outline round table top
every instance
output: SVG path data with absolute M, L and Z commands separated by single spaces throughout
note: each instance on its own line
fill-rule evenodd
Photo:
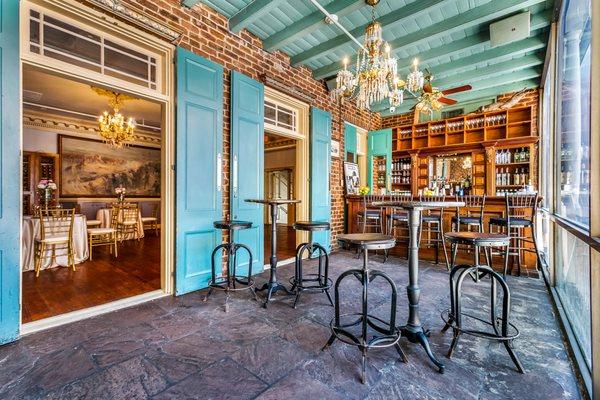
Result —
M 375 202 L 371 203 L 375 206 L 386 207 L 396 207 L 401 208 L 407 210 L 422 210 L 439 208 L 461 207 L 465 206 L 465 202 L 455 201 L 383 201 L 379 202 Z
M 301 202 L 300 200 L 292 199 L 246 199 L 245 202 L 263 204 L 296 204 Z
M 367 244 L 385 244 L 390 242 L 395 243 L 395 239 L 393 236 L 376 233 L 358 233 L 354 234 L 349 234 L 339 235 L 336 240 L 346 243 L 358 245 Z

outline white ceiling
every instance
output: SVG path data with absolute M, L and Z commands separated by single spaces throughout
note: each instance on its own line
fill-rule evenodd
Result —
M 89 85 L 35 69 L 29 66 L 24 66 L 23 75 L 23 101 L 96 116 L 109 109 L 107 98 L 99 95 L 92 90 Z M 162 116 L 161 105 L 147 100 L 136 99 L 126 101 L 121 108 L 121 113 L 127 118 L 131 117 L 135 118 L 138 124 L 160 127 Z M 57 112 L 48 109 L 49 114 Z M 40 99 L 31 98 L 32 94 Z

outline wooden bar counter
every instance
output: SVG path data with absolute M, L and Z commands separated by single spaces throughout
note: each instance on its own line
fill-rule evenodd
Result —
M 346 229 L 347 233 L 357 233 L 362 231 L 361 227 L 357 225 L 357 213 L 364 209 L 363 197 L 359 195 L 346 195 L 347 213 L 347 225 Z M 484 228 L 487 233 L 489 219 L 493 217 L 505 217 L 505 197 L 501 196 L 487 196 L 484 211 Z M 537 277 L 538 273 L 535 267 L 536 261 L 534 254 L 529 252 L 525 252 L 521 268 L 521 275 L 528 276 Z M 408 242 L 399 237 L 396 246 L 390 254 L 406 258 L 407 254 L 407 250 Z M 456 208 L 444 209 L 444 220 L 443 227 L 445 233 L 451 231 L 451 218 L 456 214 Z M 435 261 L 435 248 L 426 248 L 426 244 L 422 242 L 420 253 L 421 260 Z M 459 249 L 457 262 L 473 264 L 473 254 Z M 503 270 L 503 257 L 496 255 L 493 259 L 494 268 L 498 270 Z M 387 216 L 393 211 L 387 208 L 383 208 L 382 213 L 383 217 L 384 231 L 385 232 L 387 220 Z M 509 265 L 509 271 L 512 269 L 515 274 L 517 273 L 517 266 L 513 259 L 516 257 L 511 257 Z M 439 254 L 439 258 L 440 266 L 444 266 L 443 250 L 440 245 Z M 407 231 L 404 229 L 398 232 L 398 236 L 408 236 Z M 391 200 L 391 196 L 384 196 L 382 200 Z M 450 246 L 447 245 L 448 256 L 451 257 Z M 455 198 L 447 196 L 448 201 Z M 426 234 L 424 231 L 423 237 L 424 239 Z

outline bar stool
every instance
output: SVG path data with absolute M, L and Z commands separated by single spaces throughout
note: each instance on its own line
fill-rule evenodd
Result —
M 519 335 L 519 330 L 509 320 L 510 314 L 511 296 L 509 287 L 501 275 L 496 272 L 488 265 L 481 265 L 479 258 L 480 248 L 487 252 L 494 248 L 505 247 L 506 259 L 509 250 L 510 240 L 509 236 L 500 234 L 472 232 L 453 232 L 446 234 L 446 240 L 456 246 L 460 244 L 467 245 L 474 247 L 474 265 L 455 265 L 450 272 L 450 309 L 443 311 L 442 315 L 445 325 L 442 332 L 452 327 L 453 339 L 446 357 L 451 358 L 461 334 L 466 334 L 486 339 L 499 341 L 503 343 L 517 369 L 521 374 L 525 371 L 513 348 L 513 342 Z M 471 276 L 476 283 L 486 276 L 490 278 L 490 321 L 462 311 L 462 288 L 464 280 L 467 276 Z M 467 328 L 463 327 L 463 319 L 470 320 L 493 327 L 493 331 Z M 502 305 L 501 316 L 497 311 L 497 290 L 498 284 L 501 289 Z
M 335 296 L 334 317 L 330 324 L 332 334 L 322 350 L 327 349 L 337 339 L 349 345 L 357 346 L 362 353 L 362 366 L 361 383 L 365 383 L 367 356 L 368 349 L 394 346 L 404 362 L 408 361 L 398 342 L 401 336 L 401 332 L 396 326 L 395 319 L 396 315 L 397 289 L 392 279 L 382 271 L 370 269 L 368 263 L 368 250 L 386 250 L 395 247 L 395 240 L 392 236 L 370 233 L 365 234 L 352 234 L 339 236 L 338 241 L 343 247 L 356 246 L 362 250 L 363 258 L 363 269 L 354 269 L 348 270 L 341 274 L 336 281 L 334 289 Z M 369 294 L 369 285 L 377 276 L 382 278 L 390 284 L 389 298 L 391 299 L 390 316 L 388 321 L 370 314 L 368 298 Z M 362 312 L 341 314 L 339 292 L 341 283 L 348 277 L 352 277 L 358 279 L 362 286 Z M 360 334 L 355 334 L 350 328 L 360 326 Z
M 296 249 L 295 268 L 295 276 L 289 279 L 292 286 L 292 292 L 296 289 L 296 296 L 292 307 L 296 308 L 302 291 L 311 291 L 324 292 L 327 296 L 331 305 L 333 306 L 333 302 L 329 292 L 333 282 L 329 277 L 329 256 L 326 249 L 318 243 L 315 242 L 301 243 Z M 301 231 L 313 232 L 330 230 L 330 222 L 301 221 L 297 221 L 293 226 L 294 230 Z M 311 274 L 304 274 L 302 263 L 302 259 L 304 252 L 308 252 L 309 257 L 313 255 L 317 250 L 319 254 L 318 272 Z
M 536 254 L 536 268 L 542 265 L 541 258 L 537 245 L 535 226 L 535 221 L 539 197 L 537 193 L 533 194 L 507 194 L 505 196 L 505 212 L 506 218 L 490 218 L 489 225 L 489 232 L 493 232 L 493 228 L 498 228 L 509 236 L 511 240 L 510 248 L 508 255 L 517 258 L 518 274 L 520 277 L 521 273 L 522 256 L 524 252 L 532 252 Z M 504 276 L 506 276 L 508 268 L 508 257 L 507 255 L 505 262 Z M 534 248 L 532 249 L 523 246 L 527 243 L 532 243 Z M 530 229 L 531 236 L 525 235 L 526 229 Z
M 386 215 L 387 221 L 387 229 L 386 234 L 392 235 L 396 240 L 401 239 L 406 243 L 407 249 L 407 260 L 408 258 L 409 233 L 408 216 L 408 212 L 398 207 L 391 207 Z M 412 201 L 412 194 L 397 195 L 390 195 L 390 201 L 395 202 L 408 202 Z M 406 235 L 399 235 L 397 230 L 406 230 Z
M 449 263 L 445 243 L 445 239 L 443 229 L 443 220 L 444 208 L 430 210 L 424 211 L 422 215 L 419 236 L 419 246 L 422 241 L 422 235 L 424 230 L 424 226 L 426 226 L 427 238 L 426 246 L 429 247 L 433 244 L 435 248 L 435 263 L 439 264 L 439 245 L 442 244 L 443 253 L 447 268 L 449 270 Z M 445 195 L 434 195 L 432 196 L 420 196 L 420 201 L 441 202 L 445 201 Z M 431 234 L 435 234 L 434 238 L 432 238 Z
M 465 205 L 461 207 L 457 207 L 455 214 L 451 219 L 451 228 L 453 232 L 462 231 L 464 227 L 468 232 L 473 227 L 477 228 L 477 232 L 484 232 L 484 219 L 485 195 L 481 196 L 475 195 L 466 195 L 460 196 L 456 195 L 456 201 L 465 203 Z M 455 245 L 451 245 L 451 251 L 453 255 L 455 255 L 454 248 Z M 467 247 L 467 252 L 470 252 L 470 247 Z M 455 261 L 455 258 L 452 259 L 452 265 Z
M 207 301 L 213 289 L 223 290 L 226 294 L 224 307 L 226 313 L 228 310 L 230 292 L 245 290 L 249 290 L 252 294 L 255 300 L 257 299 L 254 287 L 255 282 L 252 276 L 253 255 L 249 247 L 240 243 L 235 243 L 234 238 L 235 231 L 252 228 L 252 222 L 242 221 L 216 221 L 212 224 L 216 229 L 229 230 L 229 242 L 223 243 L 217 246 L 213 251 L 211 257 L 211 279 L 208 284 L 209 290 L 203 301 Z M 248 271 L 247 276 L 237 276 L 237 252 L 240 248 L 247 251 L 249 258 Z M 226 276 L 217 277 L 215 261 L 215 255 L 224 248 L 228 257 Z M 243 286 L 244 287 L 237 287 L 237 283 Z
M 379 233 L 383 233 L 383 207 L 372 206 L 374 202 L 383 201 L 384 196 L 374 195 L 365 195 L 363 198 L 363 210 L 359 211 L 356 217 L 356 225 L 360 228 L 362 233 L 367 233 L 367 231 L 371 231 Z

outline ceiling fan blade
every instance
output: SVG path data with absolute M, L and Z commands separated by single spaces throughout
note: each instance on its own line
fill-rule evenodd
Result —
M 439 102 L 448 105 L 453 105 L 457 103 L 457 101 L 449 98 L 443 97 L 442 97 L 438 99 Z
M 456 88 L 447 89 L 442 91 L 443 94 L 446 95 L 457 93 L 470 90 L 472 89 L 472 86 L 470 85 L 462 85 L 464 86 L 454 87 Z
M 431 83 L 427 82 L 423 85 L 423 91 L 427 93 L 432 93 L 433 89 Z

